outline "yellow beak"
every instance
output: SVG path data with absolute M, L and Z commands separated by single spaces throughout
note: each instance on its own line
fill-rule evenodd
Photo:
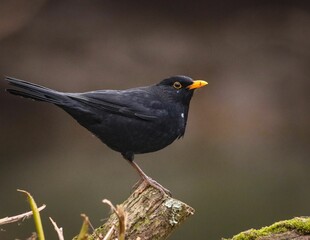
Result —
M 191 90 L 195 89 L 200 88 L 208 84 L 206 81 L 200 80 L 194 80 L 192 84 L 187 87 L 187 88 Z

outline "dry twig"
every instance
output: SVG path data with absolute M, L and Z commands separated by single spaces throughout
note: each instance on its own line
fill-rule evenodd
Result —
M 30 217 L 33 215 L 33 212 L 31 211 L 17 215 L 9 217 L 7 217 L 0 219 L 0 225 L 3 225 L 16 222 L 19 221 L 21 221 Z M 43 210 L 46 206 L 47 205 L 42 205 L 42 206 L 38 208 L 38 212 L 39 211 Z

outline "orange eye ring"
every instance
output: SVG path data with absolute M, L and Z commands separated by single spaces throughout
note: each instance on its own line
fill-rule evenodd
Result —
M 176 89 L 181 89 L 182 88 L 182 84 L 179 82 L 177 81 L 173 83 L 173 87 Z

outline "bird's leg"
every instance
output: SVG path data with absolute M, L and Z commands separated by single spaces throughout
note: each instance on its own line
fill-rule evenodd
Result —
M 151 186 L 159 190 L 164 194 L 171 196 L 171 192 L 167 189 L 165 188 L 154 180 L 146 175 L 140 167 L 133 161 L 129 161 L 131 160 L 127 161 L 136 169 L 140 176 L 143 181 L 144 181 Z

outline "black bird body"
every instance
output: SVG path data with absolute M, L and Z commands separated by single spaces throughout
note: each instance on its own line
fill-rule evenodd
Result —
M 133 162 L 134 154 L 153 152 L 161 149 L 172 143 L 176 139 L 184 135 L 188 114 L 190 101 L 193 95 L 194 89 L 201 87 L 207 84 L 206 82 L 199 80 L 194 81 L 190 78 L 185 76 L 177 76 L 166 79 L 155 85 L 144 87 L 133 88 L 125 90 L 101 90 L 82 93 L 68 93 L 60 92 L 21 80 L 8 77 L 6 79 L 12 85 L 16 87 L 15 89 L 7 89 L 7 91 L 13 94 L 40 101 L 48 102 L 58 106 L 67 112 L 83 126 L 91 132 L 110 148 L 121 153 L 128 161 Z
M 180 106 L 174 106 L 170 103 L 163 104 L 164 99 L 161 99 L 159 93 L 152 91 L 152 86 L 145 89 L 133 89 L 122 91 L 107 91 L 93 92 L 81 94 L 75 94 L 70 96 L 75 102 L 78 108 L 67 108 L 65 105 L 64 109 L 76 119 L 81 125 L 85 127 L 99 138 L 104 143 L 114 150 L 120 152 L 132 160 L 131 155 L 141 153 L 153 152 L 161 149 L 173 142 L 178 137 L 184 134 L 185 124 L 184 118 L 181 118 L 181 113 L 178 119 L 173 111 L 168 111 L 175 108 L 183 108 Z M 86 104 L 89 109 L 81 114 L 81 109 L 85 108 Z M 102 114 L 93 114 L 93 112 L 100 110 Z M 116 120 L 114 115 L 118 115 Z M 155 98 L 159 100 L 150 100 Z

